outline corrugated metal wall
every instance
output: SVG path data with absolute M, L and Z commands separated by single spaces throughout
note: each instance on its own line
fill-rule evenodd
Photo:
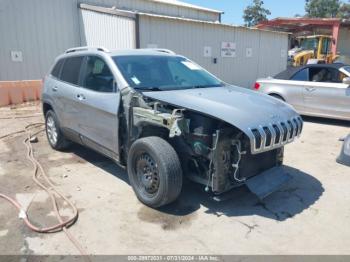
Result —
M 149 13 L 159 14 L 171 16 L 181 17 L 195 19 L 209 21 L 219 21 L 219 14 L 202 10 L 198 10 L 190 8 L 158 2 L 156 2 L 149 0 L 79 0 L 79 3 L 82 3 L 102 6 L 109 7 L 115 6 L 119 9 Z
M 25 0 L 0 0 L 0 80 L 10 80 L 39 79 L 43 77 L 53 62 L 54 58 L 68 48 L 74 46 L 80 45 L 77 3 L 77 0 L 33 0 L 29 1 Z M 22 62 L 13 62 L 11 56 L 11 51 L 19 51 L 22 55 Z
M 350 29 L 348 28 L 341 28 L 339 33 L 338 44 L 337 48 L 341 55 L 350 56 Z
M 135 20 L 131 18 L 112 15 L 108 14 L 104 14 L 88 10 L 80 10 L 81 23 L 81 28 L 80 32 L 82 45 L 95 46 L 103 46 L 109 49 L 125 49 L 136 48 L 136 35 Z
M 0 80 L 9 80 L 40 79 L 46 74 L 56 57 L 68 48 L 81 45 L 81 39 L 79 27 L 79 20 L 78 3 L 88 3 L 110 7 L 115 6 L 122 9 L 134 10 L 193 18 L 193 19 L 212 20 L 214 21 L 218 19 L 218 14 L 189 8 L 160 3 L 155 3 L 149 0 L 0 0 Z M 12 50 L 17 55 L 22 54 L 22 61 L 13 62 L 11 55 Z
M 90 11 L 86 11 L 84 18 L 79 15 L 78 3 L 83 2 L 129 9 L 137 9 L 144 12 L 148 11 L 183 16 L 205 19 L 201 15 L 210 13 L 158 3 L 147 0 L 35 0 L 28 1 L 21 0 L 0 0 L 0 33 L 1 37 L 0 60 L 0 80 L 40 79 L 47 73 L 56 56 L 68 48 L 81 45 L 86 43 L 90 45 L 103 45 L 110 48 L 129 48 L 135 46 L 135 28 L 131 20 L 122 20 L 122 23 L 116 23 L 120 18 L 104 14 L 98 17 Z M 286 35 L 212 23 L 148 16 L 142 15 L 140 19 L 140 41 L 141 47 L 146 47 L 150 44 L 155 44 L 159 47 L 172 49 L 178 53 L 186 55 L 226 81 L 243 86 L 250 86 L 256 78 L 275 74 L 282 70 L 286 67 L 286 57 L 280 54 L 286 52 L 288 41 Z M 224 41 L 237 43 L 236 58 L 223 58 L 220 54 L 220 45 Z M 212 50 L 212 57 L 204 57 L 204 46 L 210 46 Z M 251 48 L 253 53 L 251 57 L 247 57 L 245 48 Z M 12 50 L 16 56 L 21 54 L 17 62 L 11 55 Z M 212 61 L 215 56 L 218 60 L 216 65 Z M 78 24 L 83 21 L 81 29 Z M 105 35 L 100 35 L 103 30 Z
M 169 19 L 153 16 L 140 16 L 140 41 L 141 47 L 146 47 L 155 45 L 159 48 L 167 48 L 173 50 L 177 53 L 185 55 L 196 62 L 228 83 L 234 84 L 245 87 L 251 87 L 257 78 L 262 77 L 273 76 L 286 68 L 287 63 L 288 35 L 274 32 L 268 32 L 243 28 L 210 23 L 193 22 L 177 19 Z M 232 42 L 236 43 L 236 57 L 221 57 L 221 42 Z M 204 49 L 205 45 L 211 47 L 212 53 L 212 57 L 204 57 Z M 247 57 L 247 48 L 252 51 L 252 55 Z M 217 64 L 213 63 L 213 58 L 217 58 Z

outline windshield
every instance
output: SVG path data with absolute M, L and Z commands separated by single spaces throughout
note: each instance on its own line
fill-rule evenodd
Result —
M 144 91 L 151 91 L 170 90 L 196 88 L 216 87 L 225 85 L 222 82 L 207 72 L 201 67 L 185 58 L 173 56 L 164 56 L 133 55 L 129 56 L 118 56 L 113 58 L 123 76 L 130 86 L 136 89 Z
M 308 39 L 303 39 L 301 42 L 301 48 L 304 50 L 312 50 L 317 49 L 318 45 L 318 40 L 319 42 L 318 38 L 310 38 Z

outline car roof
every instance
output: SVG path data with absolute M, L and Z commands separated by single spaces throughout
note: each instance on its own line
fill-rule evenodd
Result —
M 56 62 L 61 59 L 65 59 L 65 58 L 77 56 L 96 55 L 104 55 L 112 57 L 123 56 L 143 55 L 152 56 L 171 56 L 184 57 L 179 55 L 172 51 L 167 49 L 155 48 L 135 49 L 131 49 L 109 50 L 103 47 L 96 47 L 84 46 L 80 47 L 71 48 L 67 50 L 62 54 L 56 58 Z
M 124 50 L 114 50 L 110 51 L 109 55 L 112 56 L 123 56 L 142 55 L 146 55 L 165 56 L 173 56 L 176 54 L 172 52 L 172 51 L 164 49 L 128 49 Z
M 342 63 L 335 63 L 331 64 L 312 64 L 296 67 L 290 67 L 283 71 L 278 74 L 274 77 L 275 79 L 288 80 L 296 73 L 306 68 L 331 68 L 339 70 L 341 68 L 348 65 Z

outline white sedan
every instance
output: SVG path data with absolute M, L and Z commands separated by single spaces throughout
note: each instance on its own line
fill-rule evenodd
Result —
M 290 68 L 282 72 L 273 78 L 271 77 L 257 80 L 254 87 L 258 91 L 282 100 L 291 105 L 297 110 L 299 114 L 305 115 L 338 119 L 345 120 L 350 120 L 350 66 L 343 64 L 337 63 L 335 64 L 322 64 L 308 65 L 296 68 Z

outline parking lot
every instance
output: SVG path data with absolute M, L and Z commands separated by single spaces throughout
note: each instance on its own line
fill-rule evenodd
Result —
M 150 209 L 139 202 L 129 184 L 126 172 L 112 161 L 78 145 L 74 145 L 68 152 L 56 152 L 50 148 L 43 132 L 38 135 L 38 142 L 33 144 L 36 156 L 58 188 L 75 203 L 79 210 L 79 219 L 69 230 L 78 240 L 89 254 L 259 254 L 350 254 L 350 229 L 348 225 L 350 217 L 350 169 L 334 162 L 342 147 L 338 139 L 349 134 L 349 124 L 345 122 L 310 118 L 306 118 L 304 130 L 300 138 L 285 148 L 285 166 L 294 179 L 286 186 L 261 202 L 245 188 L 234 189 L 224 201 L 216 202 L 205 192 L 203 187 L 187 181 L 180 197 L 175 203 L 159 210 Z M 25 134 L 20 133 L 0 139 L 0 191 L 16 199 L 25 207 L 30 206 L 28 215 L 35 225 L 51 225 L 57 222 L 54 216 L 48 196 L 36 186 L 32 179 L 32 167 L 25 157 L 25 148 L 22 142 Z M 17 211 L 5 201 L 0 200 L 0 254 L 79 254 L 75 248 L 63 233 L 39 234 L 31 232 L 18 217 Z M 0 108 L 0 137 L 22 130 L 26 125 L 43 121 L 40 104 L 36 103 L 22 106 Z M 62 215 L 69 215 L 70 210 L 61 202 Z

